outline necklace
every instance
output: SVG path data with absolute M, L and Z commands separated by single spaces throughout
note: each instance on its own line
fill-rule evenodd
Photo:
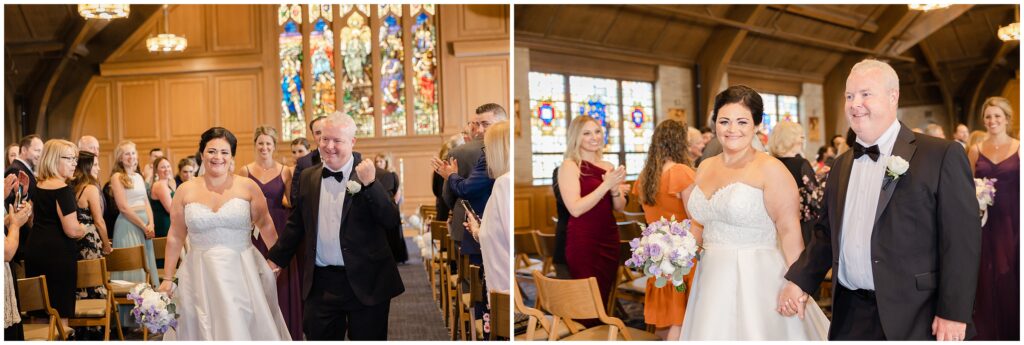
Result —
M 271 162 L 269 167 L 265 167 L 259 162 L 255 162 L 254 165 L 258 167 L 264 171 L 268 171 L 275 167 L 276 164 L 272 161 Z

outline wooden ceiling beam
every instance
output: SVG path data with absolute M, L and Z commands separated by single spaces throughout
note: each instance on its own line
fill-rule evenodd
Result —
M 902 54 L 935 32 L 951 23 L 972 8 L 974 5 L 964 4 L 957 4 L 944 9 L 929 11 L 922 13 L 904 30 L 899 35 L 891 46 L 884 50 L 885 54 L 897 55 Z M 905 5 L 889 5 L 905 8 Z
M 746 23 L 727 18 L 723 18 L 707 14 L 683 10 L 675 7 L 662 5 L 640 5 L 637 7 L 653 9 L 659 12 L 668 13 L 692 18 L 707 21 L 745 31 L 749 33 L 780 40 L 841 52 L 852 52 L 875 55 L 886 59 L 899 61 L 914 62 L 914 58 L 892 54 L 878 54 L 876 51 L 849 44 L 780 31 L 775 29 L 758 26 L 751 23 Z
M 960 114 L 955 113 L 953 96 L 950 90 L 951 86 L 946 74 L 940 70 L 936 56 L 930 45 L 924 40 L 917 44 L 922 53 L 923 57 L 933 76 L 937 79 L 939 88 L 941 92 L 944 106 L 947 114 L 947 128 L 951 130 L 955 130 L 955 125 L 956 121 L 960 120 Z
M 1004 41 L 998 48 L 995 54 L 990 55 L 992 59 L 979 79 L 973 91 L 970 99 L 969 106 L 966 111 L 969 115 L 967 125 L 972 126 L 978 123 L 980 110 L 978 107 L 981 101 L 981 94 L 989 77 L 1000 65 L 1005 63 L 1004 59 L 1011 52 L 1019 46 L 1020 41 Z
M 86 20 L 75 17 L 70 17 L 74 22 L 72 29 L 66 37 L 65 46 L 61 59 L 57 64 L 52 74 L 50 74 L 41 98 L 38 104 L 38 119 L 35 133 L 46 133 L 47 112 L 50 99 L 53 94 L 55 86 L 66 68 L 79 45 L 85 43 L 85 39 L 91 37 L 90 32 L 104 20 Z
M 56 41 L 38 41 L 36 42 L 14 43 L 10 43 L 6 45 L 6 51 L 12 55 L 25 55 L 43 53 L 55 51 L 61 51 L 64 47 L 65 43 Z
M 721 87 L 721 79 L 725 74 L 732 58 L 737 49 L 749 32 L 741 26 L 751 26 L 755 21 L 758 15 L 766 11 L 766 5 L 736 5 L 730 8 L 727 21 L 738 23 L 740 27 L 716 28 L 700 50 L 697 60 L 699 71 L 700 90 L 698 94 L 699 110 L 695 116 L 697 124 L 704 124 L 710 113 L 710 107 L 714 102 L 714 98 Z
M 515 30 L 515 45 L 535 50 L 564 54 L 582 56 L 641 64 L 683 66 L 692 66 L 693 60 L 683 58 L 676 54 L 659 54 L 639 53 L 625 49 L 619 49 L 601 46 L 593 42 L 560 38 L 545 37 L 539 33 Z
M 878 29 L 878 25 L 869 19 L 862 20 L 857 18 L 853 18 L 848 14 L 840 13 L 829 8 L 816 5 L 768 5 L 769 8 L 783 12 L 819 21 L 825 23 L 869 33 L 875 33 Z

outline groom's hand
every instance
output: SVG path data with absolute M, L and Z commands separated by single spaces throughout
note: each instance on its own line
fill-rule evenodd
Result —
M 370 159 L 364 159 L 355 169 L 356 174 L 364 186 L 370 185 L 375 179 L 375 169 L 374 162 Z
M 948 320 L 935 316 L 932 325 L 932 334 L 936 336 L 936 340 L 941 341 L 961 341 L 965 340 L 966 327 L 966 323 Z
M 795 284 L 789 281 L 788 280 L 779 295 L 777 303 L 778 303 L 777 310 L 781 315 L 788 316 L 798 315 L 799 318 L 803 319 L 805 306 L 809 296 Z

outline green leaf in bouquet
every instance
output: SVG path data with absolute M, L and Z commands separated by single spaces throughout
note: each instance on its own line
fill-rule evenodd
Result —
M 677 292 L 682 293 L 686 292 L 686 284 L 684 281 L 684 283 L 677 286 L 675 286 L 675 288 Z
M 665 277 L 659 276 L 657 278 L 656 276 L 655 284 L 654 282 L 655 287 L 660 288 L 664 287 L 668 281 Z
M 167 307 L 168 314 L 176 315 L 176 305 L 174 304 L 168 304 Z

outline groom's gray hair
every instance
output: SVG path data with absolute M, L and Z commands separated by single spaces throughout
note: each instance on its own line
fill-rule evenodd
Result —
M 340 126 L 344 135 L 350 139 L 355 137 L 356 127 L 356 123 L 352 117 L 340 111 L 336 111 L 324 118 L 324 126 L 331 124 Z
M 886 78 L 885 85 L 889 90 L 899 90 L 899 77 L 895 70 L 887 63 L 879 60 L 868 58 L 859 62 L 852 67 L 850 74 L 857 72 L 866 72 L 872 70 L 876 70 L 880 72 L 882 76 Z

